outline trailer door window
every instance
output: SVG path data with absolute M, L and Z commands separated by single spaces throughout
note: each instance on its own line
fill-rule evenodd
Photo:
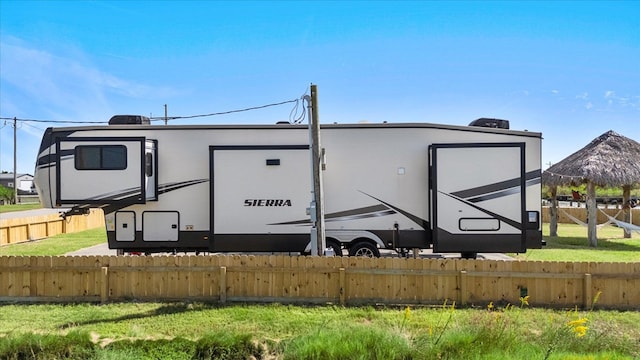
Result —
M 153 154 L 149 152 L 145 154 L 145 174 L 148 178 L 149 177 L 153 176 Z
M 127 148 L 123 145 L 90 145 L 86 146 L 75 146 L 75 168 L 78 170 L 123 170 L 127 168 Z

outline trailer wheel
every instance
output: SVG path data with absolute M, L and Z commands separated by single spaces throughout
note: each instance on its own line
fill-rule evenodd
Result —
M 340 243 L 332 239 L 327 239 L 326 242 L 327 247 L 332 248 L 334 252 L 335 256 L 342 256 L 342 248 Z
M 380 257 L 380 253 L 376 246 L 375 246 L 369 242 L 365 241 L 361 241 L 356 243 L 349 248 L 349 256 L 354 256 L 371 257 L 369 258 L 376 257 Z

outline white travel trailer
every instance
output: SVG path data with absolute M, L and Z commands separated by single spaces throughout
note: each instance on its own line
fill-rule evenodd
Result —
M 309 251 L 311 221 L 308 214 L 312 188 L 308 126 L 287 124 L 261 125 L 154 126 L 139 117 L 134 121 L 113 121 L 107 126 L 48 128 L 44 134 L 36 165 L 35 180 L 44 207 L 71 208 L 67 213 L 76 214 L 98 206 L 104 210 L 109 248 L 125 252 L 280 252 L 304 253 Z M 521 252 L 542 246 L 541 225 L 541 133 L 504 129 L 507 121 L 489 121 L 491 127 L 446 125 L 418 123 L 350 124 L 321 125 L 321 140 L 326 156 L 326 168 L 323 172 L 326 242 L 339 254 L 379 256 L 379 249 L 405 250 L 433 248 L 433 252 L 458 252 L 469 258 L 480 252 Z

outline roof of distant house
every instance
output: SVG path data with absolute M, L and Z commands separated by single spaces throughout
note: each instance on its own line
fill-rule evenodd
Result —
M 13 173 L 0 173 L 0 179 L 13 179 L 14 175 Z M 16 178 L 20 178 L 25 176 L 32 177 L 34 176 L 30 174 L 18 173 L 16 176 Z

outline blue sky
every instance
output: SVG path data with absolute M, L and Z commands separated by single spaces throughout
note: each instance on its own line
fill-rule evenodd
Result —
M 609 129 L 640 142 L 640 3 L 632 1 L 614 2 L 447 2 L 443 1 L 377 2 L 157 1 L 22 1 L 4 0 L 0 2 L 0 117 L 5 118 L 84 121 L 106 121 L 114 114 L 164 115 L 164 103 L 171 117 L 205 114 L 263 105 L 300 98 L 313 82 L 318 88 L 321 123 L 387 122 L 423 122 L 464 125 L 481 116 L 508 119 L 513 129 L 543 132 L 543 169 L 569 155 Z M 178 124 L 272 123 L 289 119 L 292 103 L 255 111 L 174 122 Z M 43 129 L 56 124 L 22 122 L 18 124 L 18 172 L 32 174 Z M 0 124 L 0 170 L 13 171 L 13 129 L 10 122 Z

